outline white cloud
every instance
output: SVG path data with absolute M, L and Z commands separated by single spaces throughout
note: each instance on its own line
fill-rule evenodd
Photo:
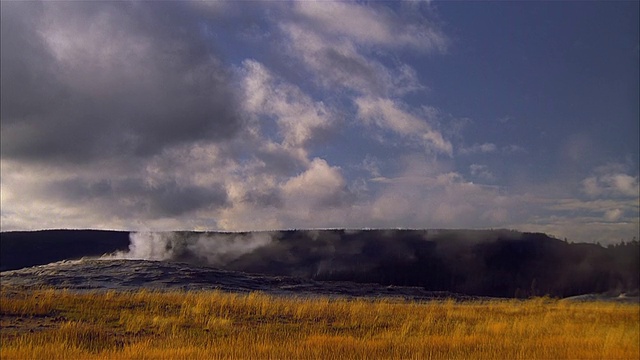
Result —
M 522 147 L 517 145 L 512 144 L 502 147 L 501 149 L 503 153 L 511 154 L 514 153 L 526 153 L 526 149 Z
M 495 153 L 510 155 L 508 154 L 526 153 L 526 151 L 523 147 L 513 144 L 500 147 L 493 143 L 486 142 L 484 143 L 477 143 L 471 146 L 465 147 L 461 147 L 458 152 L 461 155 L 486 154 L 497 154 Z
M 486 180 L 493 181 L 496 179 L 495 176 L 489 169 L 486 165 L 476 164 L 472 164 L 469 168 L 472 176 L 474 176 L 478 178 Z
M 513 227 L 525 231 L 539 231 L 554 235 L 561 238 L 565 237 L 573 241 L 588 242 L 614 243 L 623 240 L 629 240 L 640 232 L 640 204 L 637 193 L 634 197 L 631 192 L 625 194 L 621 189 L 626 189 L 626 185 L 622 185 L 620 190 L 615 184 L 614 175 L 625 170 L 623 166 L 607 166 L 596 168 L 594 175 L 581 182 L 581 189 L 560 190 L 542 189 L 530 195 L 534 196 L 528 201 L 519 203 L 527 208 L 526 217 L 520 218 L 520 222 L 513 223 Z M 590 198 L 584 199 L 572 197 L 569 190 L 577 191 L 581 190 Z M 551 198 L 550 193 L 556 192 L 557 196 Z
M 343 190 L 345 185 L 345 181 L 340 172 L 339 168 L 330 166 L 324 159 L 315 158 L 311 162 L 309 168 L 304 172 L 295 177 L 289 179 L 282 187 L 283 193 L 285 194 L 287 201 L 291 206 L 296 207 L 302 202 L 307 203 L 312 209 L 314 204 L 320 204 L 339 200 L 338 197 Z
M 380 177 L 381 173 L 380 174 L 379 162 L 377 159 L 367 155 L 359 167 L 368 172 L 371 176 L 375 178 Z
M 515 118 L 509 115 L 506 115 L 502 117 L 497 119 L 498 122 L 502 124 L 504 124 L 515 121 Z
M 609 196 L 618 197 L 640 197 L 640 191 L 639 180 L 638 176 L 633 176 L 617 171 L 610 172 L 603 168 L 596 170 L 596 174 L 587 178 L 582 181 L 582 188 L 583 192 L 591 197 Z
M 311 21 L 316 31 L 322 31 L 337 37 L 347 37 L 361 44 L 394 47 L 409 47 L 423 50 L 436 51 L 444 51 L 448 44 L 448 39 L 432 22 L 421 16 L 415 16 L 412 21 L 400 16 L 386 7 L 378 7 L 346 2 L 316 2 L 302 1 L 295 3 L 294 9 L 296 13 Z
M 557 210 L 561 211 L 574 212 L 582 211 L 598 213 L 619 209 L 625 209 L 632 212 L 633 210 L 638 211 L 638 203 L 631 199 L 630 200 L 608 199 L 601 199 L 585 201 L 583 200 L 572 198 L 558 198 L 554 199 L 548 199 L 548 208 L 552 210 Z
M 340 36 L 347 36 L 363 43 L 392 45 L 396 43 L 394 40 L 392 29 L 388 26 L 388 21 L 381 12 L 376 12 L 372 7 L 361 6 L 354 3 L 334 2 L 311 2 L 306 1 L 294 3 L 294 11 L 312 21 L 317 28 L 330 33 Z
M 624 212 L 620 209 L 610 209 L 612 210 L 607 210 L 604 215 L 604 218 L 609 221 L 613 222 L 618 220 L 622 217 L 623 213 Z
M 583 191 L 588 195 L 592 197 L 595 197 L 603 193 L 603 188 L 602 190 L 598 183 L 598 178 L 594 176 L 584 179 L 582 182 L 583 187 Z
M 339 167 L 329 165 L 324 159 L 314 158 L 303 171 L 293 176 L 271 176 L 265 180 L 260 169 L 248 168 L 230 181 L 228 185 L 235 189 L 229 191 L 232 205 L 221 211 L 218 223 L 222 230 L 269 230 L 287 228 L 340 227 L 348 227 L 352 196 Z
M 429 119 L 422 118 L 412 114 L 402 109 L 400 104 L 390 99 L 365 97 L 360 97 L 355 100 L 357 108 L 357 117 L 366 124 L 372 123 L 383 129 L 388 129 L 400 135 L 419 141 L 428 150 L 432 150 L 450 155 L 452 154 L 452 146 L 450 142 L 444 139 L 441 133 L 432 129 L 428 122 Z
M 245 106 L 250 113 L 256 116 L 271 116 L 275 118 L 283 138 L 283 145 L 287 147 L 303 147 L 317 135 L 319 130 L 328 129 L 332 124 L 332 114 L 330 109 L 321 102 L 314 101 L 297 87 L 278 79 L 263 65 L 253 60 L 244 60 L 242 69 L 244 90 L 246 101 Z
M 382 226 L 396 226 L 424 228 L 443 227 L 478 227 L 503 226 L 511 220 L 510 210 L 513 205 L 512 200 L 507 197 L 500 195 L 497 188 L 477 185 L 464 179 L 461 174 L 449 171 L 436 161 L 417 158 L 407 160 L 405 170 L 397 176 L 389 178 L 376 178 L 377 183 L 386 185 L 373 200 L 371 207 L 371 216 L 376 223 Z
M 460 148 L 459 153 L 464 155 L 478 153 L 493 153 L 497 151 L 497 147 L 495 144 L 491 143 L 485 143 L 481 144 L 475 144 L 470 147 Z
M 400 95 L 423 88 L 414 69 L 406 63 L 398 63 L 397 58 L 393 60 L 394 66 L 384 65 L 381 59 L 387 57 L 385 50 L 389 49 L 406 48 L 420 51 L 435 52 L 446 51 L 449 40 L 431 20 L 425 17 L 419 9 L 410 12 L 394 11 L 388 7 L 345 2 L 295 2 L 290 18 L 279 21 L 279 27 L 288 40 L 283 46 L 288 49 L 291 56 L 300 60 L 310 70 L 316 82 L 327 88 L 337 87 L 355 91 L 361 94 L 392 95 Z
M 514 224 L 514 227 L 522 231 L 543 232 L 561 238 L 566 238 L 571 241 L 578 242 L 599 242 L 603 244 L 617 243 L 622 240 L 628 241 L 637 236 L 640 223 L 637 217 L 629 219 L 629 221 L 603 221 L 602 217 L 580 217 L 573 215 L 553 215 L 549 216 L 541 216 L 537 218 L 532 218 L 530 222 L 519 224 Z
M 290 40 L 291 56 L 298 58 L 311 70 L 314 80 L 326 88 L 344 88 L 366 94 L 404 94 L 408 92 L 423 88 L 418 79 L 415 70 L 406 64 L 401 64 L 395 68 L 389 68 L 373 58 L 365 56 L 351 40 L 343 38 L 330 40 L 315 32 L 295 23 L 281 24 L 282 30 Z
M 615 193 L 620 194 L 626 196 L 639 196 L 639 183 L 637 175 L 635 177 L 625 174 L 615 174 L 605 180 L 611 185 L 611 187 Z

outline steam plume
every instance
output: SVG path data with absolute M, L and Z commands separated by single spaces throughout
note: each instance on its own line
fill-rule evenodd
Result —
M 223 266 L 243 255 L 251 252 L 270 243 L 272 238 L 269 233 L 218 234 L 202 233 L 162 232 L 136 232 L 130 234 L 130 243 L 128 251 L 121 251 L 105 257 L 111 259 L 120 259 L 166 261 L 176 261 L 213 266 Z

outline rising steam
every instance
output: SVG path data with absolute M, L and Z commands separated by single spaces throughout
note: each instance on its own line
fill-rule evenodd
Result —
M 111 259 L 133 259 L 177 262 L 214 267 L 248 273 L 288 276 L 326 281 L 351 281 L 403 286 L 418 286 L 433 291 L 449 291 L 474 295 L 516 297 L 548 294 L 561 297 L 614 290 L 638 291 L 638 243 L 634 242 L 606 249 L 594 244 L 572 244 L 538 233 L 523 233 L 507 230 L 370 230 L 356 231 L 336 230 L 295 230 L 251 233 L 143 232 L 130 234 L 129 250 L 110 255 Z
M 128 251 L 122 251 L 102 257 L 106 259 L 119 259 L 165 261 L 178 261 L 195 264 L 214 266 L 223 266 L 245 254 L 249 253 L 272 242 L 272 236 L 268 233 L 216 234 L 205 233 L 157 232 L 136 232 L 130 234 L 130 243 Z

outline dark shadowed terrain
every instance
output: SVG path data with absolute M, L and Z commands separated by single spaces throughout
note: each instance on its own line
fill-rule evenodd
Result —
M 20 288 L 33 288 L 48 287 L 78 290 L 136 290 L 142 288 L 153 290 L 183 290 L 187 291 L 218 290 L 233 292 L 245 292 L 258 291 L 275 295 L 316 296 L 369 297 L 401 298 L 411 300 L 427 300 L 451 298 L 462 300 L 471 300 L 479 297 L 440 291 L 429 291 L 421 287 L 393 286 L 385 286 L 377 284 L 358 284 L 351 282 L 318 281 L 284 276 L 273 276 L 224 270 L 182 263 L 141 260 L 120 260 L 82 259 L 54 263 L 5 272 L 0 275 L 4 285 Z
M 0 240 L 2 283 L 28 284 L 30 278 L 46 285 L 77 288 L 96 288 L 150 286 L 192 289 L 211 288 L 266 291 L 265 287 L 277 292 L 301 292 L 366 296 L 394 293 L 411 298 L 432 297 L 436 294 L 464 294 L 468 296 L 523 297 L 546 295 L 558 297 L 608 293 L 616 296 L 621 293 L 637 294 L 640 269 L 640 253 L 637 241 L 605 247 L 595 244 L 565 242 L 542 234 L 500 230 L 293 230 L 284 231 L 241 233 L 187 232 L 141 233 L 85 231 L 4 232 Z M 103 259 L 61 263 L 17 271 L 5 271 L 84 257 Z
M 82 230 L 47 230 L 43 231 L 5 232 L 0 233 L 0 271 L 12 270 L 30 266 L 47 264 L 53 262 L 69 259 L 77 259 L 88 256 L 99 256 L 119 250 L 126 250 L 130 243 L 129 232 L 117 231 Z

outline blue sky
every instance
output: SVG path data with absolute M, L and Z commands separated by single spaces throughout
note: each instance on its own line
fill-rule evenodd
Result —
M 639 229 L 639 2 L 249 2 L 2 2 L 1 212 L 2 230 L 57 228 L 98 228 L 140 230 L 243 230 L 308 228 L 504 228 L 544 232 L 574 241 L 616 242 L 637 236 Z

